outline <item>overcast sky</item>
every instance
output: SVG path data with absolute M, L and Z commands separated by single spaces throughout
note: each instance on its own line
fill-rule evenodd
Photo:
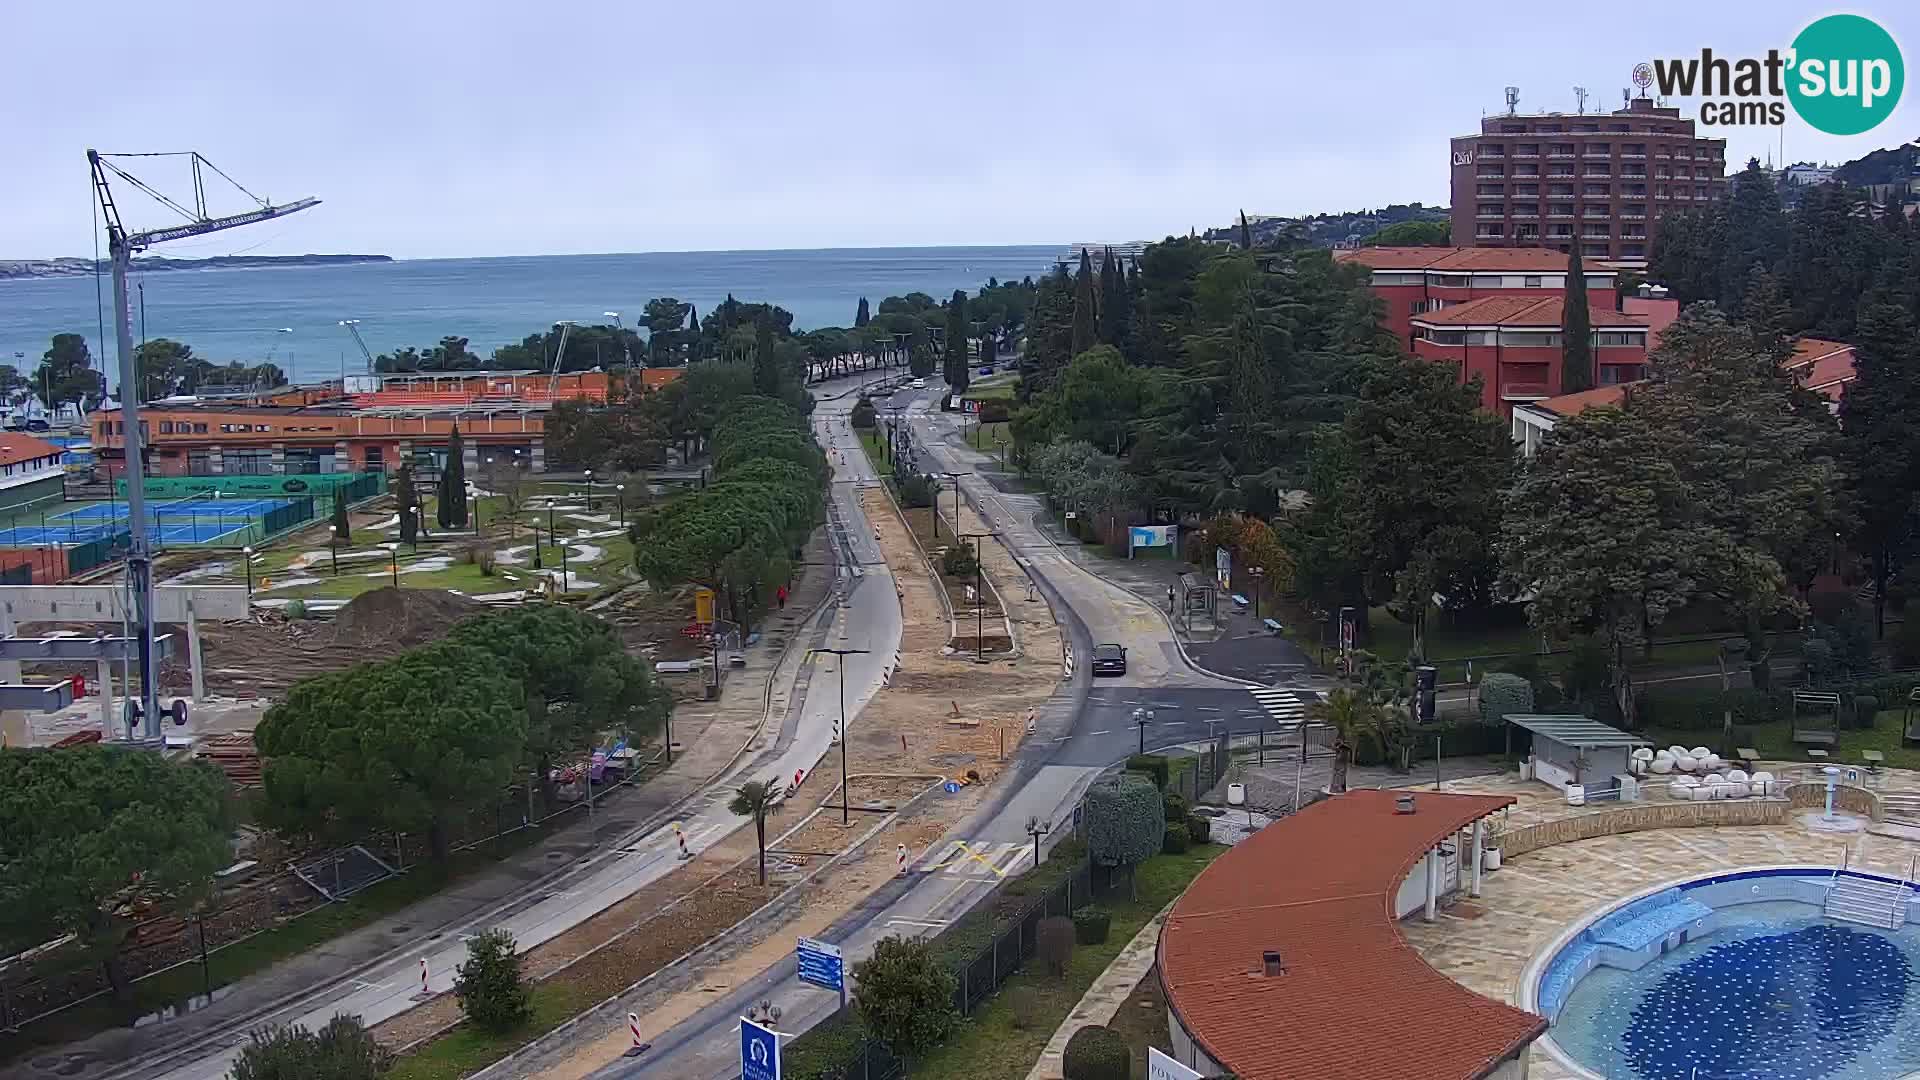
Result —
M 279 222 L 156 249 L 156 254 L 375 252 L 412 257 L 667 250 L 1131 240 L 1227 222 L 1236 209 L 1290 214 L 1447 199 L 1448 136 L 1467 133 L 1517 84 L 1523 109 L 1572 109 L 1574 83 L 1616 108 L 1633 64 L 1657 56 L 1763 53 L 1833 7 L 1773 2 L 1631 5 L 1100 1 L 645 2 L 514 0 L 174 4 L 102 0 L 3 4 L 7 65 L 0 124 L 0 258 L 90 254 L 93 243 L 84 150 L 198 150 L 253 191 L 277 199 L 316 194 L 325 205 Z M 1920 135 L 1920 108 L 1910 87 L 1892 120 L 1864 137 L 1823 137 L 1794 120 L 1785 132 L 1787 157 L 1841 160 Z M 1879 0 L 1849 9 L 1877 18 L 1920 62 L 1920 6 Z M 1777 129 L 1730 129 L 1729 165 L 1777 146 Z M 168 221 L 162 209 L 127 191 L 122 209 L 132 226 Z M 134 161 L 132 171 L 171 192 L 187 191 L 183 172 Z

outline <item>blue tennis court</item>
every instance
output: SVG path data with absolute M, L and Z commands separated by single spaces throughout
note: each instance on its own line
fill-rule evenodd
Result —
M 209 498 L 180 500 L 168 502 L 154 501 L 147 504 L 147 512 L 155 520 L 163 523 L 176 515 L 187 516 L 241 519 L 253 519 L 294 503 L 299 500 L 282 498 L 264 498 L 242 499 Z M 48 520 L 87 521 L 126 521 L 128 510 L 124 500 L 81 507 L 54 516 Z
M 65 526 L 20 525 L 0 527 L 0 545 L 23 547 L 77 545 L 116 535 L 125 536 L 128 531 L 126 525 L 110 523 Z M 231 535 L 243 539 L 255 525 L 247 518 L 235 516 L 223 521 L 205 518 L 177 523 L 150 524 L 147 529 L 149 543 L 155 545 L 208 543 Z

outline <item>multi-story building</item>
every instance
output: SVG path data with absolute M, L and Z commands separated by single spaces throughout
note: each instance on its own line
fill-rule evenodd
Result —
M 1414 354 L 1427 360 L 1456 364 L 1462 384 L 1478 376 L 1482 385 L 1482 408 L 1507 416 L 1517 404 L 1543 400 L 1562 393 L 1564 299 L 1559 296 L 1543 297 L 1492 296 L 1414 317 Z M 1591 343 L 1598 384 L 1607 387 L 1642 378 L 1647 357 L 1649 326 L 1640 318 L 1597 306 L 1590 307 Z
M 1624 109 L 1604 114 L 1504 114 L 1483 118 L 1480 132 L 1451 140 L 1452 235 L 1455 242 L 1476 247 L 1545 247 L 1565 253 L 1577 244 L 1583 257 L 1639 266 L 1646 263 L 1661 214 L 1712 202 L 1726 189 L 1725 140 L 1696 136 L 1694 121 L 1647 98 L 1633 98 Z
M 1333 253 L 1336 260 L 1367 266 L 1371 273 L 1371 289 L 1386 305 L 1384 324 L 1410 351 L 1414 349 L 1413 319 L 1432 311 L 1492 296 L 1512 296 L 1534 299 L 1565 296 L 1568 256 L 1541 248 L 1487 249 L 1451 247 L 1373 247 Z M 1582 268 L 1591 308 L 1615 308 L 1615 271 L 1607 267 L 1588 266 Z

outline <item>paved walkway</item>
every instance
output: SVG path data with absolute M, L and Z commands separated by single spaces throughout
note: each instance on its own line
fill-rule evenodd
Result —
M 221 1031 L 256 1023 L 264 1014 L 373 965 L 415 952 L 479 919 L 494 917 L 537 885 L 604 851 L 609 842 L 643 831 L 685 799 L 702 791 L 710 777 L 723 770 L 750 740 L 772 741 L 773 731 L 760 731 L 771 696 L 774 716 L 784 716 L 798 664 L 778 664 L 786 641 L 835 584 L 824 529 L 812 536 L 803 555 L 804 572 L 797 581 L 784 612 L 777 612 L 760 641 L 744 650 L 747 664 L 731 674 L 720 701 L 684 703 L 673 712 L 674 764 L 663 773 L 595 811 L 592 822 L 572 814 L 548 838 L 409 907 L 226 987 L 220 999 L 200 1010 L 131 1029 L 115 1028 L 78 1043 L 39 1052 L 4 1076 L 85 1078 L 109 1075 L 127 1061 L 187 1045 Z M 778 666 L 780 685 L 770 687 Z

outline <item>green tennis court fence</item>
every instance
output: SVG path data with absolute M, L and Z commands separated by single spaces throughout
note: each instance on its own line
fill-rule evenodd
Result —
M 148 497 L 158 500 L 221 496 L 232 497 L 331 497 L 337 488 L 350 502 L 370 497 L 384 491 L 384 474 L 358 471 L 354 473 L 228 474 L 206 476 L 146 477 L 142 489 Z M 117 495 L 124 500 L 127 490 L 127 479 L 115 480 Z

